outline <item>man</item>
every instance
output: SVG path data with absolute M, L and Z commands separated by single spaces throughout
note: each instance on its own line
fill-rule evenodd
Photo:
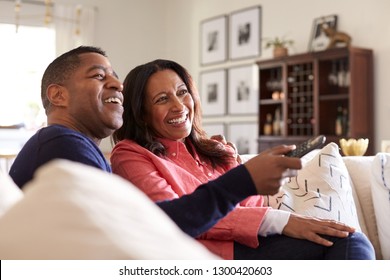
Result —
M 10 175 L 17 185 L 21 188 L 32 179 L 37 168 L 53 159 L 60 158 L 83 163 L 110 172 L 111 168 L 98 147 L 102 139 L 109 136 L 122 125 L 123 101 L 122 91 L 123 87 L 103 50 L 93 47 L 81 46 L 66 53 L 55 59 L 47 68 L 42 79 L 41 97 L 47 116 L 48 126 L 38 131 L 25 145 L 16 158 L 10 170 Z M 284 178 L 295 175 L 296 171 L 302 167 L 300 159 L 284 157 L 283 155 L 293 149 L 293 146 L 279 146 L 262 153 L 244 164 L 230 171 L 219 178 L 204 185 L 191 194 L 171 201 L 165 201 L 157 203 L 184 232 L 195 237 L 211 228 L 216 222 L 234 208 L 237 203 L 249 196 L 257 194 L 276 194 Z

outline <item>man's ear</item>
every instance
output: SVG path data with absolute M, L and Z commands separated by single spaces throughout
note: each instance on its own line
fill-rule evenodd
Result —
M 52 105 L 55 106 L 62 107 L 66 107 L 68 104 L 68 96 L 69 98 L 68 92 L 65 87 L 62 86 L 57 84 L 51 84 L 47 89 L 47 97 Z

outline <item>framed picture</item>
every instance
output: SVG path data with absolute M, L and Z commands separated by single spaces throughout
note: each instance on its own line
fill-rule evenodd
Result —
M 215 63 L 222 62 L 227 60 L 227 16 L 223 15 L 215 18 L 205 20 L 201 22 L 200 30 L 201 56 L 201 64 L 203 65 Z
M 251 65 L 248 65 L 230 68 L 228 71 L 228 114 L 257 114 L 259 106 L 258 103 L 258 98 L 259 94 L 258 90 L 259 82 L 259 76 L 258 69 L 257 65 Z
M 312 31 L 309 42 L 309 51 L 318 51 L 325 50 L 329 44 L 330 40 L 326 35 L 322 28 L 323 24 L 336 30 L 337 28 L 337 15 L 330 15 L 328 16 L 321 17 L 315 19 L 313 24 Z
M 231 123 L 229 126 L 229 136 L 227 140 L 235 144 L 237 148 L 239 154 L 258 154 L 258 127 L 257 123 Z
M 214 135 L 221 135 L 225 136 L 226 139 L 227 137 L 225 128 L 225 124 L 223 123 L 204 123 L 203 125 L 203 129 L 205 130 L 209 137 L 210 137 Z
M 238 59 L 259 56 L 261 47 L 261 9 L 260 5 L 255 7 L 246 9 L 235 12 L 230 15 L 230 30 L 229 41 L 230 59 Z
M 219 70 L 207 71 L 200 73 L 200 94 L 202 106 L 203 114 L 205 116 L 211 116 L 226 115 L 226 69 L 220 69 Z

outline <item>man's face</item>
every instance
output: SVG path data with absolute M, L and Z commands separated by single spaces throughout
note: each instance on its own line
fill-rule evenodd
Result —
M 123 122 L 122 116 L 123 112 L 122 104 L 123 100 L 122 90 L 123 88 L 122 84 L 118 79 L 107 58 L 97 53 L 86 53 L 80 55 L 81 64 L 65 83 L 65 87 L 69 94 L 68 116 L 76 129 L 94 139 L 101 139 L 111 135 L 113 131 L 121 127 Z

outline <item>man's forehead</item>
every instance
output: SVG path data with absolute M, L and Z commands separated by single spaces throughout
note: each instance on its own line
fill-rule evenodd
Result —
M 89 53 L 84 53 L 79 55 L 80 61 L 83 66 L 88 65 L 92 65 L 97 64 L 106 65 L 110 67 L 111 67 L 111 65 L 107 57 L 104 56 L 98 53 L 94 53 L 93 52 Z
M 96 69 L 100 69 L 106 72 L 114 75 L 117 76 L 115 72 L 112 68 L 112 67 L 108 58 L 98 53 L 94 53 L 93 52 L 89 53 L 84 53 L 79 56 L 80 58 L 80 64 L 81 68 L 84 68 L 84 71 L 91 71 Z

